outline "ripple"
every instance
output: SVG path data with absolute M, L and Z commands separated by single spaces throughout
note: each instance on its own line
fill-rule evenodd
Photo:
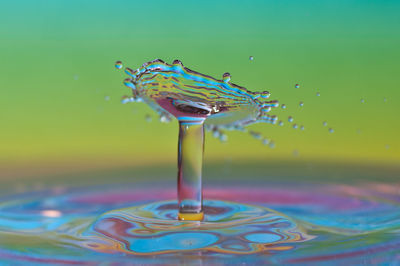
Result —
M 232 264 L 243 263 L 254 264 L 273 263 L 278 264 L 340 261 L 344 264 L 381 263 L 399 261 L 398 252 L 400 245 L 400 207 L 399 186 L 394 184 L 368 183 L 355 185 L 291 184 L 286 183 L 252 187 L 224 187 L 205 190 L 205 198 L 212 199 L 205 202 L 205 221 L 177 221 L 177 202 L 169 199 L 175 198 L 175 188 L 130 188 L 126 186 L 103 187 L 40 191 L 10 196 L 0 199 L 0 262 L 10 264 L 18 260 L 26 264 L 49 263 L 58 264 L 116 262 L 129 263 L 133 260 L 140 264 L 170 264 L 189 263 Z

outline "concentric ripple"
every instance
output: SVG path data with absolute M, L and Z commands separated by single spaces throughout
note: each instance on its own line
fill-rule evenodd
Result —
M 42 263 L 61 264 L 137 263 L 142 264 L 197 264 L 206 263 L 224 265 L 244 263 L 254 265 L 269 263 L 284 265 L 291 263 L 311 264 L 316 263 L 350 265 L 395 263 L 400 261 L 400 207 L 399 186 L 394 184 L 370 183 L 354 185 L 329 185 L 285 183 L 250 186 L 215 187 L 204 191 L 205 197 L 213 200 L 205 201 L 205 222 L 177 221 L 176 201 L 167 200 L 177 197 L 175 188 L 159 187 L 114 186 L 72 189 L 53 189 L 14 195 L 0 199 L 0 264 L 34 265 Z
M 266 208 L 223 201 L 204 201 L 206 220 L 202 222 L 192 221 L 177 221 L 177 204 L 173 201 L 166 201 L 153 203 L 141 206 L 112 211 L 101 216 L 84 234 L 96 234 L 111 241 L 106 245 L 97 248 L 112 250 L 117 246 L 117 251 L 140 255 L 151 255 L 165 253 L 175 253 L 182 250 L 198 250 L 222 253 L 248 254 L 271 250 L 284 250 L 291 249 L 290 243 L 308 240 L 312 238 L 298 228 L 295 222 L 282 215 Z

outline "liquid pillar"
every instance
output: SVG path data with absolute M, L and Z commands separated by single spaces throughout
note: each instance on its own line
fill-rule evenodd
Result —
M 181 220 L 195 220 L 199 221 L 203 220 L 204 215 L 203 211 L 202 182 L 202 166 L 204 146 L 204 119 L 200 119 L 193 121 L 189 120 L 180 120 L 179 125 L 178 159 L 178 201 L 179 209 L 178 218 Z

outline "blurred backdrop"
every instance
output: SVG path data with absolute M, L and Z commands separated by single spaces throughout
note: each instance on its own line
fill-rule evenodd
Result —
M 312 169 L 303 166 L 319 166 L 320 172 L 329 174 L 339 165 L 346 165 L 347 169 L 376 166 L 380 169 L 392 169 L 392 176 L 398 176 L 400 160 L 399 120 L 400 108 L 400 15 L 400 1 L 379 1 L 231 1 L 35 1 L 22 0 L 0 2 L 0 177 L 11 182 L 23 177 L 68 175 L 74 173 L 123 169 L 155 168 L 159 166 L 176 167 L 178 122 L 160 123 L 152 109 L 140 103 L 120 104 L 121 96 L 130 94 L 130 90 L 123 85 L 124 73 L 115 69 L 114 62 L 121 59 L 125 66 L 135 69 L 145 62 L 159 58 L 169 63 L 178 58 L 189 68 L 219 78 L 226 72 L 231 72 L 233 82 L 255 91 L 267 90 L 271 92 L 271 99 L 277 99 L 288 108 L 273 111 L 283 122 L 284 126 L 264 124 L 252 125 L 250 129 L 261 133 L 276 143 L 274 148 L 262 145 L 260 141 L 243 132 L 228 132 L 228 141 L 222 144 L 207 133 L 205 152 L 206 165 L 217 165 L 215 175 L 224 168 L 228 174 L 230 165 L 250 164 L 267 166 L 259 171 L 266 173 L 269 168 L 280 165 L 282 169 L 303 165 L 293 169 L 300 177 L 311 171 L 298 173 L 298 169 Z M 294 129 L 293 124 L 304 125 L 304 130 Z M 293 116 L 293 123 L 288 123 L 288 116 Z

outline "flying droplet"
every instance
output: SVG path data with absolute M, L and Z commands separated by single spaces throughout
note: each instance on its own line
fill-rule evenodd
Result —
M 111 100 L 110 99 L 110 96 L 106 96 L 103 98 L 107 101 Z
M 261 139 L 262 137 L 262 135 L 260 133 L 252 131 L 249 132 L 251 136 L 257 139 Z
M 250 61 L 253 61 L 254 59 L 253 55 L 252 57 L 251 55 L 249 58 Z
M 327 122 L 325 121 L 323 121 L 323 126 L 327 126 Z
M 268 145 L 270 141 L 269 139 L 263 139 L 262 141 L 263 145 Z
M 298 125 L 297 124 L 293 124 L 293 128 L 296 129 L 298 128 Z
M 168 115 L 161 114 L 160 117 L 160 122 L 165 123 L 169 123 L 171 121 L 170 117 L 166 116 Z
M 269 144 L 270 149 L 271 148 L 275 148 L 275 142 L 274 141 L 270 141 Z
M 385 102 L 387 102 L 387 98 L 385 96 L 383 100 Z
M 219 140 L 222 142 L 227 142 L 228 138 L 228 136 L 226 134 L 222 133 L 221 135 L 220 133 Z
M 283 126 L 284 125 L 283 121 L 279 121 L 278 124 L 279 126 Z
M 363 99 L 360 100 L 361 103 L 365 103 L 365 100 Z
M 300 88 L 300 85 L 299 84 L 295 84 L 295 88 Z
M 320 96 L 320 93 L 318 92 L 317 91 L 316 96 Z
M 152 121 L 152 117 L 148 114 L 146 114 L 145 117 L 146 122 L 151 122 Z
M 291 116 L 288 117 L 288 122 L 293 122 L 293 117 Z
M 305 106 L 304 105 L 304 104 L 301 100 L 299 103 L 300 108 L 301 107 Z
M 223 74 L 223 79 L 224 83 L 228 83 L 230 81 L 231 77 L 230 73 L 227 72 Z
M 301 130 L 304 130 L 305 128 L 302 124 L 300 127 Z
M 282 104 L 281 107 L 282 109 L 286 109 L 286 105 L 284 104 Z
M 183 64 L 180 60 L 176 59 L 171 63 L 174 65 L 181 65 L 182 67 Z
M 335 131 L 331 128 L 329 128 L 329 133 L 333 133 Z
M 118 69 L 122 69 L 123 65 L 124 64 L 120 61 L 116 61 L 115 64 L 115 68 Z

